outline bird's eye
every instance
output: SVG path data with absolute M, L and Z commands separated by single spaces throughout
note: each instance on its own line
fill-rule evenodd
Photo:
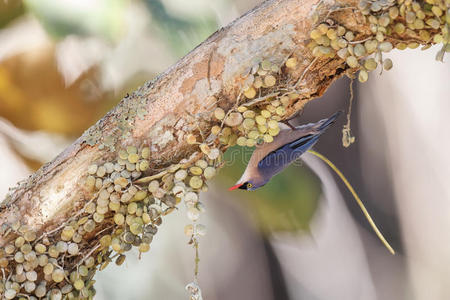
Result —
M 247 183 L 247 188 L 252 188 L 253 184 L 252 186 L 252 183 Z

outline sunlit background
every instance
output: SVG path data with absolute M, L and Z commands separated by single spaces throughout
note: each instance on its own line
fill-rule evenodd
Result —
M 201 222 L 207 225 L 208 234 L 200 240 L 200 283 L 205 299 L 294 300 L 450 299 L 450 123 L 450 79 L 449 56 L 443 64 L 434 61 L 435 47 L 425 51 L 392 52 L 394 69 L 379 76 L 375 71 L 367 84 L 356 84 L 351 128 L 357 142 L 349 148 L 342 147 L 341 130 L 346 120 L 344 116 L 320 140 L 316 149 L 330 158 L 346 175 L 357 190 L 382 231 L 398 252 L 392 257 L 374 235 L 350 194 L 324 164 L 306 153 L 302 163 L 287 169 L 258 192 L 227 191 L 240 176 L 245 166 L 239 159 L 211 182 L 209 191 L 201 196 L 208 210 Z M 257 0 L 96 0 L 30 0 L 26 1 L 0 0 L 0 200 L 9 188 L 54 157 L 119 102 L 124 95 L 166 69 L 215 31 L 258 4 Z M 139 260 L 137 253 L 130 254 L 121 268 L 111 265 L 97 275 L 97 299 L 188 299 L 184 286 L 193 279 L 194 252 L 182 230 L 189 220 L 181 209 L 168 216 L 152 244 L 152 249 Z M 299 124 L 320 120 L 340 109 L 348 111 L 349 79 L 342 79 L 333 85 L 324 97 L 309 104 L 295 122 Z M 251 154 L 247 151 L 239 157 Z

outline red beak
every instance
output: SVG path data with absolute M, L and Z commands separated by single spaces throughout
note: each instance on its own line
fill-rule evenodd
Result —
M 237 189 L 243 185 L 244 184 L 237 184 L 229 188 L 229 192 L 230 191 Z

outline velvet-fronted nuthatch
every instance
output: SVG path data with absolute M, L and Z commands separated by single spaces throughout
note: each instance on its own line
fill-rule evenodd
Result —
M 324 119 L 317 122 L 291 128 L 287 126 L 274 138 L 273 142 L 263 144 L 255 149 L 243 174 L 239 181 L 232 187 L 228 190 L 242 189 L 247 190 L 254 190 L 263 186 L 275 175 L 282 171 L 312 147 L 318 140 L 321 135 L 337 118 L 342 113 L 339 111 L 327 119 Z

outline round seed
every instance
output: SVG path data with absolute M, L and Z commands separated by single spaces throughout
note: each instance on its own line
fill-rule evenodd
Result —
M 24 239 L 29 242 L 34 241 L 36 238 L 36 233 L 32 231 L 27 231 L 24 235 Z
M 83 225 L 83 229 L 87 232 L 92 232 L 95 228 L 95 222 L 91 219 L 90 219 Z
M 14 253 L 15 249 L 15 246 L 11 244 L 7 244 L 9 245 L 6 245 L 5 249 L 5 253 L 9 255 L 13 253 Z
M 349 67 L 354 68 L 358 67 L 359 64 L 357 58 L 353 56 L 349 56 L 348 58 L 347 56 L 346 62 Z
M 259 136 L 259 132 L 257 131 L 251 131 L 250 133 L 249 131 L 248 138 L 250 139 L 254 139 L 256 140 Z
M 146 243 L 141 243 L 139 246 L 139 252 L 144 253 L 144 252 L 148 252 L 150 249 L 150 245 Z
M 122 265 L 126 258 L 126 256 L 122 254 L 118 256 L 115 262 L 118 266 Z
M 408 46 L 404 43 L 398 43 L 397 45 L 396 43 L 396 48 L 400 50 L 405 50 L 407 47 Z
M 443 14 L 443 12 L 440 7 L 435 5 L 435 6 L 432 7 L 431 10 L 435 16 L 436 15 L 437 17 L 441 17 Z
M 248 110 L 248 108 L 244 106 L 240 106 L 237 108 L 238 112 L 242 113 Z
M 58 283 L 64 280 L 64 271 L 60 269 L 55 269 L 52 273 L 52 280 Z
M 424 20 L 418 19 L 416 19 L 413 24 L 414 24 L 414 28 L 419 30 L 424 28 L 425 24 L 423 21 Z
M 351 41 L 353 40 L 355 36 L 354 36 L 353 32 L 349 31 L 347 31 L 345 35 L 346 36 L 344 36 L 347 41 Z
M 149 162 L 148 160 L 144 160 L 139 163 L 139 167 L 140 171 L 147 171 L 149 168 Z
M 349 54 L 347 48 L 342 48 L 344 49 L 341 49 L 337 51 L 337 55 L 342 59 L 346 59 L 347 58 Z
M 319 30 L 315 29 L 311 31 L 310 34 L 310 38 L 314 39 L 315 40 L 317 39 L 322 35 Z
M 256 122 L 258 125 L 262 125 L 266 124 L 266 120 L 263 116 L 259 115 L 255 117 Z
M 292 69 L 296 68 L 298 62 L 297 59 L 298 58 L 292 57 L 288 59 L 285 64 L 287 68 Z
M 346 48 L 348 45 L 348 41 L 346 39 L 342 38 L 339 38 L 337 42 L 339 47 L 342 48 Z
M 264 83 L 267 87 L 271 87 L 275 85 L 276 83 L 276 79 L 275 77 L 271 75 L 266 75 L 264 79 Z
M 41 284 L 37 286 L 35 292 L 34 292 L 37 297 L 40 298 L 44 297 L 46 293 L 46 288 L 44 284 Z
M 98 166 L 95 164 L 91 164 L 93 165 L 88 166 L 88 174 L 91 174 L 92 175 L 96 174 Z
M 368 59 L 364 62 L 364 66 L 367 70 L 371 71 L 376 69 L 377 67 L 377 63 L 374 58 L 370 58 Z
M 128 154 L 136 154 L 137 152 L 137 148 L 134 146 L 127 146 L 126 150 Z
M 78 244 L 74 243 L 69 243 L 68 248 L 68 253 L 71 255 L 77 255 L 79 251 Z
M 266 125 L 258 125 L 258 130 L 260 133 L 264 133 L 267 132 L 268 129 Z
M 390 17 L 386 15 L 382 15 L 382 16 L 378 18 L 378 24 L 384 27 L 387 27 L 389 25 L 390 21 Z
M 143 229 L 143 225 L 138 223 L 132 223 L 130 226 L 130 231 L 135 235 L 141 234 Z
M 277 129 L 269 129 L 268 131 L 269 135 L 274 136 L 278 135 L 279 131 L 280 133 L 280 128 L 275 128 Z
M 254 147 L 256 144 L 256 140 L 252 139 L 247 139 L 246 142 L 246 146 L 249 147 Z
M 20 236 L 16 238 L 15 241 L 15 245 L 18 249 L 19 248 L 25 243 L 25 241 L 24 237 Z
M 128 180 L 126 178 L 119 176 L 121 177 L 119 177 L 114 180 L 114 184 L 117 185 L 118 185 L 122 188 L 125 188 L 128 184 Z
M 216 148 L 213 149 L 212 148 L 209 154 L 208 153 L 208 158 L 213 160 L 217 159 L 220 155 L 220 150 Z
M 96 213 L 93 214 L 93 219 L 96 223 L 100 223 L 103 222 L 104 218 L 104 215 L 96 212 Z
M 126 150 L 120 150 L 118 154 L 119 158 L 123 160 L 126 160 L 128 158 L 128 154 Z
M 236 142 L 239 146 L 245 146 L 246 144 L 246 140 L 248 140 L 244 137 L 239 137 Z
M 106 173 L 106 168 L 103 166 L 99 166 L 101 167 L 98 167 L 96 174 L 99 177 L 104 177 Z
M 267 71 L 271 70 L 272 63 L 271 62 L 267 60 L 263 60 L 261 63 L 261 68 L 266 71 Z
M 369 40 L 364 43 L 364 45 L 366 50 L 369 54 L 375 52 L 378 44 L 379 43 L 375 40 Z
M 36 258 L 36 253 L 33 251 L 30 252 L 24 255 L 25 260 L 29 262 L 35 262 L 37 257 Z
M 383 68 L 387 71 L 391 69 L 393 65 L 393 64 L 392 60 L 388 58 L 389 59 L 385 59 L 383 63 Z
M 35 290 L 36 286 L 36 284 L 35 283 L 31 281 L 27 281 L 26 283 L 25 281 L 24 288 L 27 293 L 31 293 Z
M 253 84 L 253 87 L 257 89 L 261 88 L 263 85 L 263 81 L 261 77 L 259 76 L 258 76 L 254 78 L 256 79 L 255 80 Z M 256 90 L 255 93 L 256 95 Z
M 276 110 L 276 114 L 280 116 L 282 116 L 286 113 L 286 109 L 285 108 L 280 106 L 281 107 L 277 107 Z
M 215 168 L 211 167 L 206 167 L 208 168 L 205 168 L 204 172 L 204 176 L 206 179 L 210 179 L 214 177 L 216 173 L 216 172 Z
M 320 33 L 321 35 L 325 35 L 327 33 L 328 29 L 328 25 L 323 23 L 321 24 L 317 27 L 317 29 Z
M 420 38 L 425 41 L 431 40 L 430 39 L 431 37 L 429 32 L 425 30 L 420 30 L 419 33 Z
M 116 213 L 114 216 L 114 222 L 118 225 L 120 226 L 124 224 L 125 219 L 124 215 L 120 213 Z
M 50 263 L 49 263 L 45 265 L 43 269 L 44 274 L 48 275 L 52 274 L 52 273 L 54 269 L 54 265 Z
M 150 157 L 150 151 L 149 147 L 144 147 L 142 150 L 141 154 L 142 158 L 147 159 Z
M 354 54 L 358 57 L 360 57 L 366 55 L 366 51 L 364 46 L 361 44 L 357 44 L 356 46 L 355 44 L 354 50 Z
M 416 17 L 415 13 L 411 11 L 408 11 L 405 16 L 406 23 L 412 24 L 415 21 Z
M 251 129 L 255 126 L 255 120 L 253 119 L 248 118 L 243 121 L 243 125 L 244 129 L 250 130 Z
M 383 42 L 379 44 L 378 48 L 383 52 L 389 52 L 391 51 L 393 47 L 391 43 L 389 42 Z
M 80 279 L 79 279 L 75 281 L 73 285 L 76 290 L 81 290 L 84 286 L 84 281 Z
M 14 256 L 14 260 L 18 263 L 23 263 L 25 259 L 24 260 L 24 256 L 23 253 L 19 251 L 20 252 L 16 252 Z
M 221 129 L 221 127 L 216 125 L 212 127 L 211 130 L 211 134 L 216 135 L 218 135 L 220 133 Z
M 148 188 L 149 192 L 154 193 L 159 187 L 159 181 L 155 180 L 154 180 L 149 183 Z
M 243 114 L 244 118 L 248 118 L 253 119 L 256 115 L 256 113 L 254 111 L 250 110 L 246 111 Z
M 397 7 L 395 5 L 393 8 L 392 6 L 389 10 L 389 17 L 393 20 L 397 18 L 399 14 L 399 11 Z
M 370 9 L 374 12 L 377 12 L 381 10 L 381 5 L 377 2 L 372 2 L 371 7 L 370 5 Z
M 5 298 L 8 299 L 14 299 L 17 293 L 15 290 L 10 288 L 11 289 L 6 289 L 5 293 L 4 294 Z
M 439 29 L 440 25 L 440 22 L 437 20 L 433 18 L 434 19 L 430 19 L 426 20 L 426 24 L 427 24 L 434 29 Z M 448 15 L 450 15 L 449 13 Z
M 272 135 L 268 134 L 266 134 L 263 136 L 264 142 L 269 143 L 273 142 L 273 138 Z
M 112 240 L 110 235 L 106 235 L 102 237 L 99 241 L 102 248 L 104 249 L 110 246 L 111 244 L 111 240 Z
M 256 95 L 256 90 L 252 87 L 251 87 L 244 92 L 244 96 L 249 99 L 253 99 Z
M 203 184 L 203 180 L 198 176 L 194 176 L 190 179 L 189 184 L 192 188 L 197 189 L 201 188 Z
M 191 134 L 187 134 L 189 135 L 186 138 L 186 142 L 189 144 L 195 144 L 197 142 L 196 139 L 195 135 Z
M 29 272 L 25 272 L 27 273 L 25 274 L 28 281 L 36 281 L 37 279 L 37 273 L 34 271 L 27 271 Z
M 130 155 L 129 153 L 128 160 L 129 162 L 133 164 L 138 162 L 139 158 L 139 155 L 136 153 L 131 153 Z
M 368 72 L 364 70 L 360 70 L 359 72 L 358 79 L 361 82 L 366 82 L 368 79 Z
M 225 111 L 221 108 L 219 107 L 214 110 L 214 114 L 215 118 L 219 120 L 223 120 L 225 116 Z
M 228 126 L 233 127 L 237 126 L 241 124 L 243 120 L 243 117 L 241 113 L 237 112 L 232 112 L 234 113 L 230 113 L 225 120 L 225 124 Z

